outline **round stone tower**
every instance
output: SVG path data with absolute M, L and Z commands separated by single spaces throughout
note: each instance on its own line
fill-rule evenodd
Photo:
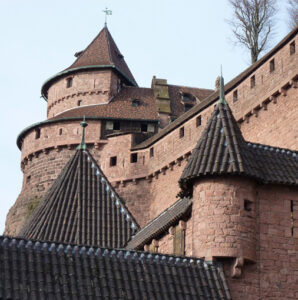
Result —
M 149 95 L 148 91 L 140 90 L 123 57 L 115 43 L 108 29 L 104 27 L 87 48 L 75 55 L 77 59 L 71 66 L 47 80 L 43 85 L 41 90 L 43 98 L 48 102 L 47 113 L 47 120 L 30 126 L 22 131 L 16 141 L 21 151 L 21 168 L 24 174 L 22 190 L 14 205 L 7 214 L 5 234 L 10 235 L 17 234 L 24 222 L 32 212 L 52 183 L 57 177 L 66 163 L 73 154 L 81 138 L 80 122 L 85 115 L 90 127 L 86 133 L 86 142 L 91 153 L 97 161 L 105 154 L 100 152 L 109 142 L 108 134 L 118 131 L 120 125 L 119 119 L 129 118 L 131 124 L 133 118 L 140 119 L 138 111 L 141 107 L 132 107 L 131 100 L 135 98 L 143 99 L 137 94 L 141 92 L 145 103 L 151 110 L 152 114 L 143 116 L 147 123 L 150 118 L 153 134 L 157 128 L 157 118 L 153 114 L 157 115 L 155 107 L 154 96 Z M 129 152 L 132 136 L 128 135 L 127 149 Z M 110 168 L 107 176 L 117 168 Z M 117 151 L 115 145 L 113 151 Z

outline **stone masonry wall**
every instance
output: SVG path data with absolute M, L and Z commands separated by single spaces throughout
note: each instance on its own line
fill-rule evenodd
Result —
M 47 117 L 51 118 L 64 111 L 78 106 L 78 101 L 81 100 L 81 106 L 86 105 L 106 103 L 110 98 L 116 94 L 117 84 L 117 77 L 112 70 L 102 70 L 98 71 L 90 71 L 77 73 L 77 74 L 61 78 L 50 87 L 48 91 L 48 102 Z M 67 89 L 67 79 L 72 77 L 72 86 Z

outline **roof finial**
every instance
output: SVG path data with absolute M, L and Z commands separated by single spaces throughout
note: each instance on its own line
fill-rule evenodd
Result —
M 225 97 L 224 90 L 224 80 L 222 74 L 222 66 L 221 64 L 221 69 L 220 82 L 219 95 L 219 99 L 218 103 L 227 104 Z
M 108 15 L 112 15 L 112 10 L 109 10 L 106 6 L 106 9 L 102 11 L 105 13 L 105 27 L 107 27 L 107 17 Z
M 88 124 L 85 120 L 85 115 L 83 119 L 83 120 L 80 124 L 83 129 L 82 135 L 82 139 L 80 144 L 77 148 L 77 150 L 86 150 L 87 148 L 87 147 L 85 143 L 85 127 L 89 126 L 88 125 Z

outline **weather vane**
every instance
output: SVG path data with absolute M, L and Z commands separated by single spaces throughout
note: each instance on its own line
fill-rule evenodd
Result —
M 106 9 L 102 11 L 105 13 L 105 28 L 107 25 L 107 17 L 108 15 L 112 15 L 112 10 L 109 10 L 106 6 Z

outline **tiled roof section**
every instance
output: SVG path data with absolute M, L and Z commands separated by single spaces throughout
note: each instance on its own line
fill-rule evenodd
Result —
M 77 59 L 67 70 L 81 67 L 92 66 L 114 66 L 122 72 L 133 82 L 137 85 L 135 80 L 125 61 L 123 56 L 120 52 L 107 27 L 104 27 L 100 32 L 89 45 L 79 56 Z
M 137 299 L 231 299 L 221 265 L 214 262 L 208 263 L 197 259 L 128 251 L 83 247 L 51 243 L 43 243 L 36 241 L 0 237 L 0 299 L 7 299 Z
M 269 146 L 253 145 L 245 141 L 229 107 L 228 104 L 218 103 L 215 108 L 186 166 L 180 179 L 180 184 L 183 190 L 188 190 L 190 183 L 196 178 L 213 175 L 221 175 L 225 174 L 236 175 L 242 175 L 254 178 L 264 183 L 273 183 L 290 185 L 294 184 L 298 184 L 298 166 L 297 153 L 287 150 L 281 150 L 277 151 L 272 149 L 277 149 Z
M 139 231 L 133 236 L 131 241 L 127 243 L 126 249 L 132 250 L 133 249 L 141 249 L 145 244 L 158 236 L 163 233 L 171 226 L 178 222 L 182 218 L 189 212 L 192 204 L 192 199 L 188 198 L 184 198 L 177 201 L 170 207 L 163 212 Z
M 146 148 L 152 145 L 159 140 L 171 132 L 196 115 L 201 112 L 206 108 L 215 103 L 218 99 L 218 91 L 215 91 L 202 102 L 197 105 L 190 110 L 185 113 L 162 130 L 160 130 L 157 134 L 143 142 L 133 147 L 133 150 L 138 150 Z M 298 31 L 298 26 L 290 32 L 287 36 L 270 51 L 256 62 L 249 67 L 225 85 L 224 89 L 226 94 L 232 90 L 244 80 L 248 77 L 262 65 L 267 61 L 283 47 L 292 39 L 297 35 Z
M 117 194 L 90 153 L 86 150 L 78 150 L 66 165 L 47 193 L 19 233 L 19 237 L 47 241 L 52 241 L 64 243 L 71 243 L 89 245 L 101 247 L 124 247 L 132 235 L 140 228 L 126 207 L 123 201 Z
M 158 116 L 153 90 L 149 88 L 125 87 L 107 104 L 95 105 L 83 106 L 66 111 L 56 116 L 51 119 L 58 119 L 70 117 L 80 117 L 84 116 L 89 117 L 98 117 L 111 118 L 122 119 L 153 120 L 158 121 Z M 134 106 L 131 101 L 135 99 L 140 100 L 138 105 Z
M 189 94 L 193 96 L 200 102 L 206 98 L 214 92 L 213 90 L 207 89 L 195 88 L 182 86 L 172 85 L 168 85 L 169 94 L 171 101 L 171 109 L 172 115 L 177 116 L 177 117 L 181 115 L 185 112 L 185 108 L 184 105 L 182 101 L 182 95 L 185 94 Z

